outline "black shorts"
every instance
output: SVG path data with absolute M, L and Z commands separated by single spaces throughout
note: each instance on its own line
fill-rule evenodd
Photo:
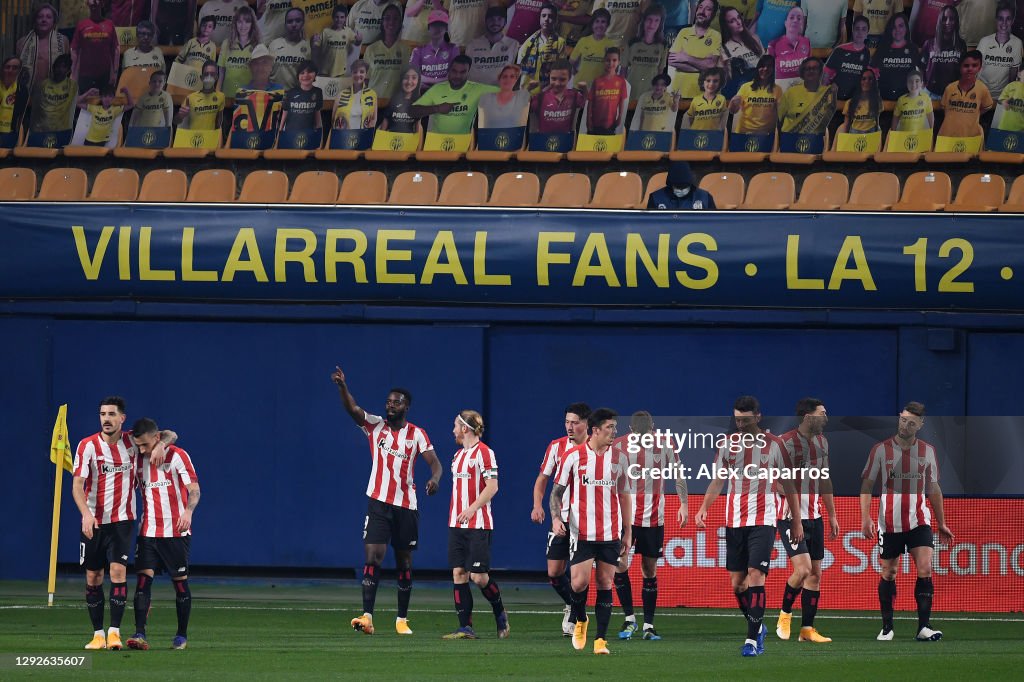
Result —
M 152 570 L 156 573 L 166 572 L 171 578 L 182 578 L 187 577 L 189 570 L 190 540 L 191 536 L 156 538 L 139 536 L 136 543 L 135 568 L 137 572 L 144 570 Z
M 821 561 L 824 557 L 824 531 L 823 518 L 803 520 L 804 539 L 794 547 L 789 541 L 792 520 L 779 520 L 777 524 L 779 536 L 782 540 L 787 556 L 791 557 L 802 554 L 809 554 L 811 560 Z
M 632 528 L 632 536 L 635 553 L 639 554 L 644 557 L 655 558 L 661 558 L 663 555 L 664 543 L 664 526 L 648 527 L 642 527 L 634 525 Z
M 491 535 L 491 530 L 479 529 L 449 528 L 448 545 L 448 560 L 450 568 L 462 568 L 471 573 L 485 573 L 489 572 Z
M 906 532 L 896 532 L 878 533 L 878 544 L 880 548 L 880 559 L 893 559 L 910 550 L 917 547 L 934 547 L 932 530 L 930 525 L 923 525 Z
M 747 526 L 738 528 L 726 528 L 726 543 L 727 553 L 726 566 L 728 571 L 733 572 L 745 571 L 749 568 L 755 568 L 766 574 L 768 573 L 775 539 L 776 530 L 774 526 Z
M 570 539 L 570 564 L 574 565 L 590 561 L 597 561 L 617 566 L 620 558 L 621 541 L 601 542 L 578 541 Z
M 116 563 L 127 566 L 130 553 L 134 521 L 121 521 L 101 525 L 94 530 L 92 539 L 87 539 L 83 533 L 80 539 L 80 565 L 84 566 L 86 570 L 96 571 L 105 569 L 109 564 Z
M 564 561 L 568 560 L 570 555 L 569 548 L 569 539 L 568 534 L 560 536 L 554 534 L 553 532 L 548 531 L 547 542 L 546 559 L 553 561 Z
M 370 499 L 368 505 L 368 510 L 364 522 L 364 529 L 363 534 L 364 544 L 390 544 L 395 550 L 412 551 L 417 548 L 418 540 L 418 525 L 419 515 L 417 510 L 413 510 L 382 502 L 378 500 Z

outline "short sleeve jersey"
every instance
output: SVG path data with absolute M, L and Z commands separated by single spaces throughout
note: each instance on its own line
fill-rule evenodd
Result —
M 981 133 L 978 129 L 981 112 L 992 107 L 994 102 L 985 84 L 978 80 L 972 88 L 965 92 L 960 89 L 959 81 L 950 84 L 946 89 L 943 95 L 942 101 L 945 112 L 945 118 L 939 131 L 939 135 L 950 137 L 973 137 Z
M 164 90 L 154 95 L 147 93 L 139 98 L 135 104 L 133 126 L 144 127 L 165 127 L 168 119 L 167 113 L 173 111 L 173 102 L 170 94 Z
M 431 87 L 415 104 L 420 105 L 436 105 L 444 103 L 452 104 L 452 110 L 446 114 L 435 114 L 430 117 L 429 129 L 434 132 L 445 134 L 465 134 L 471 132 L 477 112 L 479 99 L 486 92 L 498 92 L 498 87 L 467 81 L 460 89 L 453 89 L 447 81 Z
M 385 420 L 379 416 L 366 413 L 361 427 L 368 440 L 371 451 L 372 464 L 366 495 L 372 499 L 399 507 L 415 510 L 417 505 L 415 484 L 413 478 L 415 457 L 434 449 L 425 431 L 409 422 L 396 431 L 391 429 Z

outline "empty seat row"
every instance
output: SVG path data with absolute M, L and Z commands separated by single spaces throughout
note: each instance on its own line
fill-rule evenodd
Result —
M 97 175 L 89 192 L 87 174 L 79 168 L 58 168 L 47 172 L 37 196 L 35 171 L 24 168 L 0 168 L 0 200 L 143 202 L 200 202 L 213 203 L 232 202 L 249 203 L 445 205 L 452 206 L 531 206 L 553 207 L 634 208 L 639 204 L 643 190 L 642 181 L 635 173 L 607 173 L 599 179 L 592 197 L 590 177 L 582 174 L 562 173 L 552 176 L 545 184 L 542 197 L 540 179 L 535 173 L 509 172 L 497 177 L 492 192 L 487 175 L 477 172 L 457 172 L 448 174 L 442 183 L 435 173 L 412 171 L 397 175 L 389 190 L 387 176 L 379 171 L 357 171 L 348 173 L 343 179 L 331 172 L 309 171 L 299 174 L 290 190 L 288 175 L 279 171 L 255 171 L 248 174 L 238 195 L 236 175 L 229 170 L 209 169 L 196 173 L 190 182 L 183 171 L 170 169 L 154 170 L 141 179 L 135 169 L 106 168 Z
M 743 176 L 730 173 L 713 173 L 704 176 L 699 185 L 714 195 L 718 208 L 723 209 L 826 211 L 830 210 L 931 212 L 938 211 L 967 212 L 1024 212 L 1024 175 L 1016 178 L 1007 199 L 1005 182 L 1002 176 L 984 173 L 970 174 L 961 180 L 954 200 L 951 179 L 945 172 L 917 172 L 908 177 L 901 190 L 900 180 L 895 174 L 883 172 L 868 172 L 857 175 L 851 191 L 848 178 L 839 173 L 823 172 L 811 174 L 804 180 L 798 198 L 794 176 L 783 172 L 766 172 L 755 175 L 747 188 Z
M 24 168 L 0 168 L 0 200 L 163 202 L 337 204 L 360 204 L 628 209 L 645 207 L 650 194 L 665 185 L 666 173 L 654 174 L 645 185 L 638 174 L 618 171 L 602 174 L 593 190 L 587 174 L 557 173 L 542 184 L 536 173 L 511 171 L 498 176 L 492 190 L 487 175 L 477 172 L 453 172 L 441 180 L 433 172 L 409 171 L 396 176 L 389 189 L 387 176 L 379 171 L 354 171 L 341 178 L 332 172 L 308 171 L 300 174 L 290 188 L 287 174 L 279 171 L 250 171 L 237 194 L 237 176 L 227 169 L 206 169 L 195 174 L 190 183 L 183 171 L 171 169 L 151 170 L 142 181 L 134 169 L 109 168 L 99 172 L 89 192 L 87 174 L 79 168 L 58 168 L 47 172 L 37 196 L 35 172 Z M 902 189 L 897 175 L 881 172 L 861 173 L 851 187 L 845 175 L 827 172 L 812 173 L 804 180 L 798 198 L 795 177 L 782 171 L 756 174 L 748 185 L 741 174 L 718 172 L 705 175 L 699 185 L 712 194 L 719 209 L 825 211 L 829 210 L 904 211 L 1024 212 L 1024 175 L 1016 179 L 1006 199 L 1006 183 L 1000 175 L 975 173 L 962 178 L 954 201 L 950 176 L 940 172 L 921 172 L 910 175 Z

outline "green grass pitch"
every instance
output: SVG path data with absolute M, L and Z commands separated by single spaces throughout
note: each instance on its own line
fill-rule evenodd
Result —
M 616 633 L 623 617 L 617 608 L 611 624 L 610 657 L 594 656 L 591 646 L 579 653 L 560 634 L 561 611 L 547 586 L 508 583 L 502 587 L 513 631 L 510 640 L 497 640 L 489 606 L 474 586 L 476 641 L 442 641 L 439 637 L 457 626 L 447 585 L 421 582 L 414 586 L 410 623 L 416 634 L 402 638 L 393 632 L 395 597 L 393 582 L 382 582 L 375 621 L 378 633 L 370 637 L 351 631 L 347 621 L 361 610 L 358 589 L 352 582 L 295 582 L 195 580 L 188 650 L 169 650 L 176 623 L 170 587 L 165 577 L 156 581 L 149 631 L 151 651 L 89 652 L 90 670 L 14 668 L 14 655 L 79 655 L 92 633 L 82 598 L 84 580 L 64 580 L 59 584 L 57 605 L 47 609 L 41 583 L 0 582 L 0 679 L 204 680 L 208 679 L 253 680 L 306 679 L 384 680 L 595 679 L 607 680 L 690 679 L 941 680 L 1000 680 L 1017 678 L 1024 666 L 1024 615 L 935 614 L 933 621 L 947 636 L 939 643 L 914 642 L 916 615 L 898 613 L 895 642 L 875 642 L 880 623 L 874 613 L 819 612 L 818 629 L 835 640 L 831 645 L 813 645 L 796 641 L 780 642 L 774 635 L 775 609 L 765 616 L 770 631 L 764 656 L 747 660 L 738 654 L 745 632 L 742 617 L 731 611 L 662 609 L 657 616 L 662 642 L 618 641 Z M 125 639 L 132 634 L 131 583 L 128 610 L 121 630 Z

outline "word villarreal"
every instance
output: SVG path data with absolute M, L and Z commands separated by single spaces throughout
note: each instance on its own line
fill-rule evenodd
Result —
M 497 273 L 488 267 L 488 231 L 465 232 L 457 236 L 451 229 L 427 232 L 408 229 L 382 229 L 368 232 L 346 228 L 315 230 L 300 228 L 278 228 L 258 234 L 252 226 L 219 232 L 216 238 L 201 234 L 197 241 L 196 227 L 184 227 L 172 237 L 162 227 L 155 245 L 153 227 L 107 226 L 87 232 L 84 226 L 74 225 L 70 227 L 82 273 L 88 281 L 98 281 L 103 273 L 116 269 L 118 280 L 163 281 L 231 282 L 238 278 L 262 283 L 287 281 L 290 274 L 307 283 L 337 283 L 340 269 L 343 282 L 393 284 L 430 284 L 445 277 L 460 285 L 491 286 L 512 286 L 512 274 Z M 704 253 L 718 251 L 716 239 L 705 233 L 690 233 L 679 236 L 626 234 L 624 247 L 610 248 L 605 234 L 541 231 L 535 236 L 536 286 L 550 286 L 552 273 L 562 278 L 571 272 L 573 287 L 584 286 L 596 278 L 613 287 L 637 287 L 641 278 L 663 288 L 674 282 L 688 289 L 709 289 L 719 281 L 719 266 Z

